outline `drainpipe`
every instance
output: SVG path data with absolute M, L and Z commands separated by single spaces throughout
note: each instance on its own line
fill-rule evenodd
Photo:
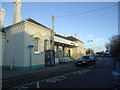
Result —
M 14 55 L 14 49 L 12 49 L 12 57 L 11 68 L 12 71 L 14 64 L 15 60 Z

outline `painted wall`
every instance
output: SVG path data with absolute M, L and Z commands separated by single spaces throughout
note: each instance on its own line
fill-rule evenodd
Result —
M 40 38 L 40 42 L 39 44 L 40 48 L 39 52 L 34 52 L 34 48 L 31 49 L 32 51 L 31 59 L 32 63 L 32 68 L 37 68 L 42 66 L 43 67 L 45 63 L 45 59 L 44 46 L 44 40 L 48 39 L 48 49 L 50 49 L 50 39 L 51 31 L 48 29 L 37 25 L 26 21 L 22 21 L 22 22 L 16 24 L 12 26 L 7 27 L 6 30 L 6 45 L 5 58 L 4 63 L 5 67 L 10 68 L 11 68 L 11 65 L 13 65 L 13 68 L 16 69 L 26 70 L 30 68 L 30 48 L 28 48 L 28 45 L 34 45 L 34 38 L 36 37 Z
M 48 40 L 48 49 L 50 49 L 50 44 L 51 32 L 52 31 L 47 28 L 41 26 L 27 21 L 23 21 L 21 22 L 16 24 L 12 26 L 7 27 L 6 30 L 6 37 L 5 44 L 6 42 L 5 53 L 5 57 L 4 64 L 5 66 L 10 68 L 11 65 L 13 65 L 13 68 L 18 69 L 26 70 L 30 68 L 30 59 L 31 61 L 32 65 L 32 68 L 44 67 L 45 65 L 45 60 L 44 45 L 44 41 L 47 40 Z M 75 58 L 76 58 L 80 57 L 81 51 L 83 55 L 84 53 L 84 44 L 78 41 L 79 42 L 75 42 L 78 46 L 79 47 L 70 48 L 72 57 Z M 34 49 L 35 48 L 28 48 L 28 45 L 34 45 L 34 39 L 37 38 L 35 37 L 40 38 L 39 45 L 39 52 L 35 52 Z M 58 60 L 56 60 L 56 63 L 58 63 Z M 60 48 L 62 49 L 63 48 L 59 46 L 59 48 Z M 30 51 L 31 49 L 31 53 L 30 55 Z M 58 56 L 60 56 L 59 54 Z M 31 56 L 31 59 L 30 58 Z
M 73 46 L 78 46 L 77 43 L 73 42 L 74 41 L 66 40 L 66 39 L 55 36 L 54 37 L 54 41 L 56 42 L 65 44 Z
M 22 22 L 20 23 L 18 23 L 12 26 L 10 26 L 6 28 L 6 50 L 5 55 L 6 59 L 5 57 L 5 62 L 4 62 L 6 66 L 6 67 L 10 68 L 11 65 L 15 66 L 13 68 L 17 69 L 18 68 L 22 69 L 22 68 L 24 65 L 24 34 L 25 36 L 24 27 L 24 23 Z
M 84 44 L 83 43 L 79 41 L 75 41 L 78 45 L 78 47 L 75 47 L 71 48 L 71 54 L 74 59 L 80 58 L 82 55 L 86 55 L 85 54 Z
M 0 32 L 0 68 L 2 65 L 2 32 Z
M 2 65 L 4 66 L 5 54 L 5 43 L 6 37 L 5 33 L 2 33 Z
M 32 65 L 33 67 L 31 68 L 35 68 L 43 66 L 41 67 L 43 67 L 45 63 L 45 59 L 44 46 L 44 40 L 48 39 L 47 40 L 49 41 L 48 45 L 48 49 L 50 49 L 50 37 L 51 33 L 49 29 L 48 31 L 48 29 L 32 23 L 30 22 L 26 22 L 25 25 L 25 40 L 24 44 L 25 42 L 24 47 L 24 53 L 25 51 L 24 56 L 25 56 L 24 59 L 24 64 L 26 67 L 30 67 L 30 48 L 26 47 L 29 45 L 34 45 L 34 38 L 36 37 L 40 39 L 39 45 L 40 49 L 39 47 L 39 52 L 34 52 L 34 48 L 32 48 Z

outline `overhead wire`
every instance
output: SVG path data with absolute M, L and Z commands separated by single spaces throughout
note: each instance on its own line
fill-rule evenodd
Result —
M 106 9 L 111 8 L 115 6 L 117 6 L 117 4 L 113 5 L 112 5 L 105 7 L 93 10 L 86 11 L 78 13 L 71 14 L 62 16 L 55 17 L 56 19 L 60 18 L 64 18 L 68 17 L 77 16 L 78 15 L 91 13 L 101 11 Z

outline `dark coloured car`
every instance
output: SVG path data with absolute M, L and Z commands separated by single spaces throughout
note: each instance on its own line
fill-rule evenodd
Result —
M 85 55 L 87 56 L 82 56 L 80 59 L 79 57 L 77 61 L 75 61 L 76 66 L 80 65 L 84 65 L 95 64 L 96 63 L 96 59 L 95 56 L 91 55 Z

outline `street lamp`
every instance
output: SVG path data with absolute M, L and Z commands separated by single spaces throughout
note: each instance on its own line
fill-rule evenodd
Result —
M 89 40 L 86 42 L 93 42 L 93 40 Z
M 86 42 L 93 42 L 93 40 L 89 40 Z M 91 55 L 91 51 L 90 49 L 90 53 Z

